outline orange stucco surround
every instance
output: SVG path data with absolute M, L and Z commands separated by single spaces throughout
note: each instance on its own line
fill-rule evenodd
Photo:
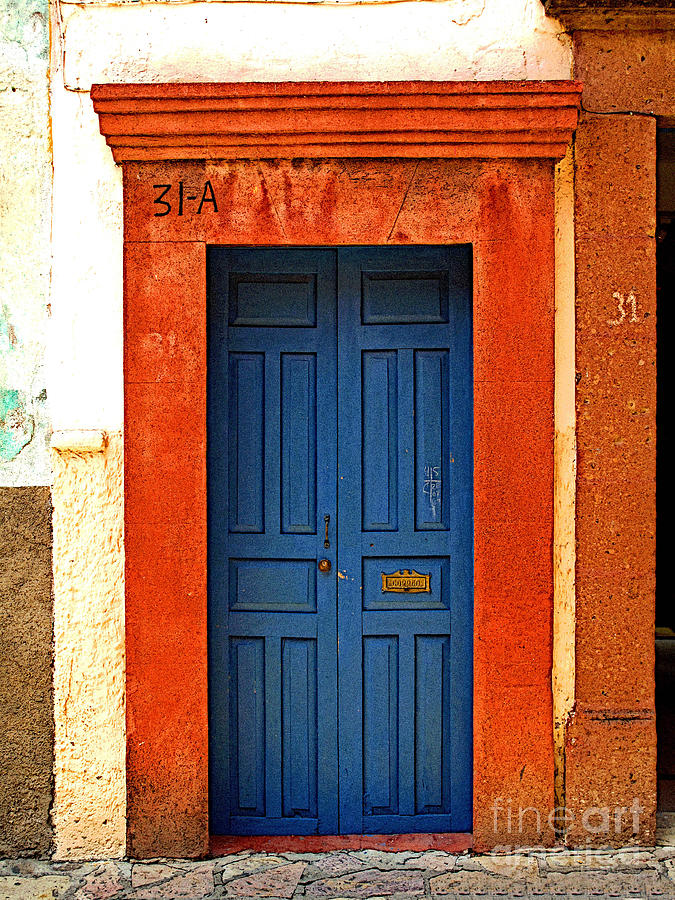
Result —
M 472 244 L 474 261 L 475 630 L 474 675 L 474 847 L 553 842 L 547 818 L 554 806 L 551 679 L 553 574 L 554 206 L 553 164 L 561 156 L 575 124 L 578 87 L 570 83 L 456 85 L 413 85 L 99 86 L 92 90 L 102 129 L 124 169 L 125 500 L 128 781 L 128 851 L 131 856 L 199 856 L 208 850 L 206 579 L 206 245 Z

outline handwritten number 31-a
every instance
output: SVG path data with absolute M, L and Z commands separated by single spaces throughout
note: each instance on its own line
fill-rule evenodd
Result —
M 153 202 L 154 204 L 162 207 L 162 209 L 154 213 L 154 217 L 160 217 L 167 216 L 172 210 L 172 204 L 169 199 L 166 199 L 172 189 L 173 184 L 156 184 L 152 187 L 160 192 Z M 214 191 L 210 180 L 206 180 L 196 213 L 200 215 L 205 205 L 211 204 L 214 212 L 218 212 L 218 208 Z M 177 214 L 180 216 L 184 215 L 185 200 L 192 201 L 197 200 L 197 194 L 192 194 L 188 192 L 193 189 L 188 188 L 187 196 L 184 181 L 178 181 L 178 205 Z

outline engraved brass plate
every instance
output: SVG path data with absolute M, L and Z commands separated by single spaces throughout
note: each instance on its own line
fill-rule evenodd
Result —
M 409 593 L 417 593 L 430 592 L 430 574 L 421 574 L 413 570 L 398 571 L 390 574 L 382 573 L 382 592 Z

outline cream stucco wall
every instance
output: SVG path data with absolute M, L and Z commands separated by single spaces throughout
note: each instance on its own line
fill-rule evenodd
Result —
M 119 431 L 122 426 L 122 179 L 100 134 L 88 93 L 91 83 L 113 81 L 384 80 L 562 79 L 571 77 L 571 44 L 556 22 L 545 17 L 540 0 L 423 0 L 419 2 L 309 3 L 162 0 L 136 3 L 87 0 L 78 3 L 56 2 L 52 9 L 52 97 L 54 164 L 52 316 L 50 332 L 49 391 L 54 429 Z M 121 439 L 116 435 L 103 452 L 54 452 L 56 659 L 56 797 L 54 818 L 59 856 L 123 855 L 125 848 L 123 582 L 121 536 Z
M 575 290 L 574 171 L 572 148 L 556 168 L 555 367 L 554 518 L 554 597 L 552 682 L 553 692 L 555 788 L 557 806 L 565 806 L 565 730 L 574 700 L 575 674 L 575 509 L 576 487 L 575 368 Z
M 125 712 L 123 553 L 123 453 L 120 433 L 60 433 L 51 456 L 54 474 L 53 501 L 55 611 L 54 615 L 55 797 L 53 813 L 56 858 L 102 858 L 124 856 L 126 823 L 125 761 L 126 757 Z

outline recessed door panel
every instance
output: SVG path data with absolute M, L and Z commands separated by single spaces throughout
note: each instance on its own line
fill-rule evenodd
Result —
M 241 815 L 265 816 L 265 669 L 264 665 L 265 641 L 261 638 L 233 638 L 230 642 L 230 672 L 233 683 L 231 698 L 231 746 L 233 765 L 231 769 L 231 791 L 233 811 Z
M 452 676 L 450 664 L 450 636 L 444 635 L 429 636 L 415 635 L 415 801 L 417 814 L 451 814 L 451 791 L 450 750 L 452 740 L 450 699 L 452 691 Z
M 295 326 L 310 327 L 316 326 L 317 280 L 314 273 L 288 273 L 263 271 L 242 273 L 231 272 L 229 276 L 229 321 L 232 326 L 287 327 Z M 266 260 L 261 267 L 265 268 Z
M 317 596 L 316 559 L 304 560 L 255 558 L 256 559 L 237 559 L 231 558 L 229 563 L 230 579 L 230 610 L 237 612 L 253 611 L 266 612 L 316 612 Z
M 365 815 L 380 814 L 398 814 L 398 725 L 399 719 L 398 696 L 398 638 L 389 636 L 368 636 L 363 639 L 363 811 Z
M 282 533 L 313 534 L 316 530 L 316 354 L 281 353 L 281 450 L 282 460 L 281 471 Z
M 230 531 L 235 532 L 264 533 L 265 466 L 264 451 L 264 412 L 265 353 L 238 353 L 234 352 L 229 355 L 230 384 L 229 405 L 229 431 L 230 437 L 229 464 L 230 498 L 229 515 Z
M 449 392 L 449 350 L 415 350 L 414 357 L 415 475 L 415 530 L 447 530 L 450 499 L 448 490 L 450 457 L 448 442 Z M 445 483 L 445 504 L 443 487 Z
M 363 354 L 362 365 L 362 491 L 363 531 L 396 531 L 398 527 L 398 363 L 396 351 L 368 351 Z
M 364 325 L 414 323 L 439 323 L 448 321 L 448 269 L 441 269 L 437 271 L 417 268 L 409 271 L 362 271 L 362 321 Z
M 283 740 L 283 808 L 283 816 L 317 818 L 317 692 L 316 641 L 293 638 L 285 638 L 282 643 L 282 718 Z

